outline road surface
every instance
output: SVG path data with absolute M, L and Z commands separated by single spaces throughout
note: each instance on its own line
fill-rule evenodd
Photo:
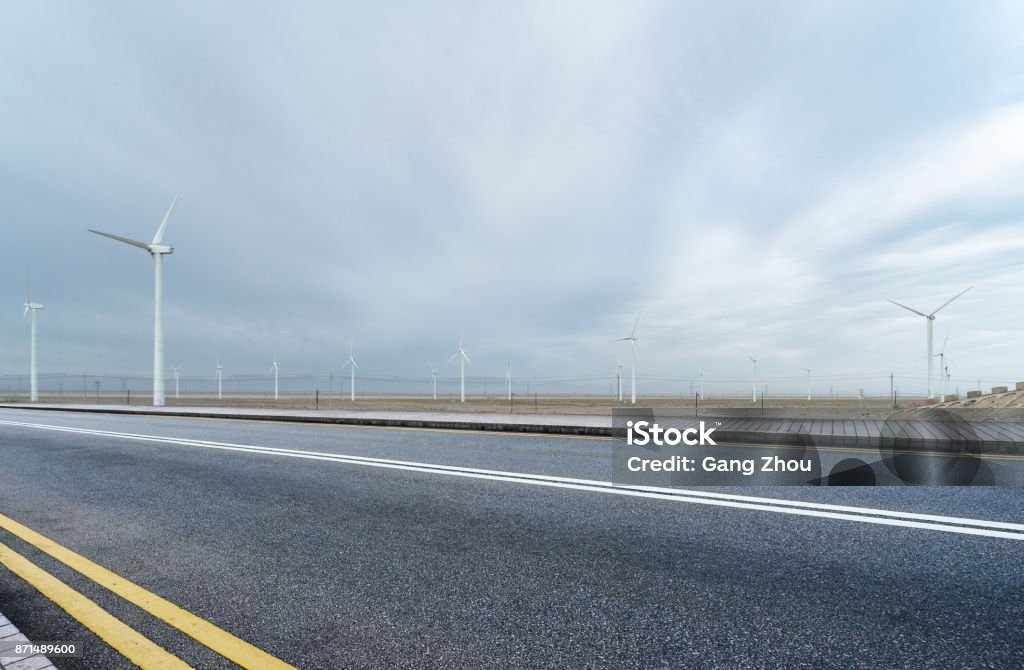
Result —
M 709 488 L 687 495 L 610 487 L 610 440 L 556 437 L 0 410 L 0 542 L 110 614 L 136 633 L 195 668 L 234 668 L 203 624 L 228 636 L 221 649 L 252 649 L 297 668 L 504 667 L 750 667 L 1024 667 L 1024 514 L 1020 488 Z M 131 662 L 21 577 L 0 566 L 0 610 L 32 640 L 81 640 L 84 657 L 52 660 L 60 668 L 130 669 Z M 102 569 L 139 588 L 141 607 L 96 582 Z M 39 547 L 87 561 L 84 575 Z M 175 619 L 160 597 L 193 619 Z

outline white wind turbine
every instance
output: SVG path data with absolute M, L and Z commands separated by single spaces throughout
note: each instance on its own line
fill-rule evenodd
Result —
M 350 367 L 350 401 L 355 401 L 355 370 L 359 367 L 356 362 L 353 356 L 353 342 L 350 340 L 350 354 L 347 360 L 341 368 L 343 370 L 346 366 Z
M 271 370 L 274 376 L 274 397 L 275 401 L 279 399 L 278 386 L 278 376 L 279 368 L 275 352 L 273 359 Z
M 636 404 L 636 378 L 637 356 L 637 328 L 643 309 L 638 314 L 632 331 L 629 336 L 622 338 L 618 338 L 613 341 L 629 341 L 631 346 L 632 354 L 631 387 L 631 404 Z
M 181 365 L 177 366 L 172 366 L 175 383 L 175 399 L 179 398 L 179 372 Z
M 807 400 L 810 401 L 811 399 L 811 369 L 805 368 L 800 368 L 807 373 Z
M 755 358 L 748 353 L 743 351 L 744 355 L 745 355 L 751 360 L 752 364 L 752 402 L 756 402 L 757 398 L 756 387 L 756 381 L 757 363 L 762 357 Z
M 699 370 L 700 384 L 700 399 L 703 400 L 705 399 L 704 386 L 704 378 L 707 374 L 701 369 Z
M 617 370 L 616 374 L 617 388 L 618 402 L 623 402 L 622 374 L 623 365 L 621 362 L 617 362 Z
M 45 307 L 41 304 L 33 303 L 30 296 L 30 279 L 26 294 L 26 298 L 22 320 L 31 312 L 31 326 L 30 330 L 31 334 L 30 345 L 30 402 L 38 402 L 37 352 L 37 312 Z
M 956 299 L 974 287 L 969 287 L 945 302 L 929 314 L 924 313 L 890 299 L 889 302 L 927 319 L 927 349 L 928 371 L 928 399 L 934 399 L 933 384 L 933 326 L 936 314 Z
M 512 379 L 511 374 L 510 359 L 507 363 L 506 377 L 506 381 L 508 390 L 508 400 L 511 401 L 512 397 Z
M 437 370 L 430 364 L 433 393 L 433 400 L 437 400 Z
M 162 278 L 162 257 L 173 253 L 173 247 L 161 244 L 169 217 L 175 205 L 178 196 L 176 194 L 153 239 L 150 244 L 91 229 L 88 231 L 147 250 L 152 258 L 155 278 L 154 299 L 154 355 L 153 378 L 153 406 L 161 406 L 165 404 L 164 383 L 162 308 L 163 283 Z
M 940 352 L 937 356 L 940 360 L 939 380 L 940 384 L 939 392 L 940 400 L 944 400 L 946 394 L 948 370 L 946 357 L 944 353 L 945 347 L 948 342 L 949 333 L 948 332 L 943 342 Z
M 222 399 L 222 373 L 223 367 L 220 363 L 218 358 L 217 360 L 216 365 L 216 375 L 218 387 L 218 399 Z
M 460 373 L 460 402 L 465 402 L 465 378 L 464 371 L 466 362 L 471 362 L 463 347 L 463 336 L 460 334 L 459 346 L 456 352 L 448 359 L 447 364 L 458 358 L 459 359 Z

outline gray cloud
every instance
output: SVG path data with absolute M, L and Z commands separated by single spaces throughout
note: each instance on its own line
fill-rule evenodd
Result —
M 175 191 L 183 194 L 167 234 L 176 251 L 166 264 L 167 360 L 204 375 L 218 355 L 233 371 L 262 372 L 275 348 L 291 371 L 322 372 L 341 365 L 354 338 L 364 374 L 415 375 L 447 358 L 464 328 L 475 374 L 501 375 L 508 357 L 524 377 L 609 375 L 628 352 L 611 338 L 625 335 L 642 304 L 642 374 L 689 378 L 700 366 L 721 377 L 747 374 L 740 346 L 761 352 L 766 376 L 800 376 L 800 366 L 841 375 L 864 371 L 920 374 L 924 327 L 884 301 L 886 297 L 935 306 L 967 284 L 978 287 L 942 316 L 966 375 L 1021 377 L 1019 300 L 1024 164 L 1024 80 L 1015 66 L 1024 54 L 1022 12 L 1011 4 L 718 3 L 588 3 L 356 5 L 202 3 L 9 5 L 0 10 L 0 228 L 0 278 L 9 308 L 0 314 L 0 375 L 25 372 L 28 329 L 19 323 L 26 261 L 32 258 L 34 297 L 48 306 L 40 316 L 42 369 L 144 374 L 150 367 L 152 279 L 145 253 L 85 233 L 87 227 L 148 240 Z

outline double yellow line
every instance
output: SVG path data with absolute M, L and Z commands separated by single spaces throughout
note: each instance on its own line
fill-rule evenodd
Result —
M 0 513 L 0 527 L 159 619 L 182 632 L 243 668 L 266 670 L 296 670 L 292 666 L 99 565 Z M 79 593 L 4 544 L 0 542 L 0 563 L 34 587 L 129 660 L 144 670 L 176 670 L 190 668 L 187 664 L 125 624 Z

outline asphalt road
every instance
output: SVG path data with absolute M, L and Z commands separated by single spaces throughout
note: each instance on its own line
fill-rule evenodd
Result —
M 1016 539 L 643 496 L 430 470 L 379 467 L 373 462 L 322 460 L 189 444 L 199 440 L 518 473 L 608 481 L 611 443 L 603 440 L 161 418 L 76 415 L 0 410 L 0 512 L 298 668 L 506 667 L 728 668 L 875 667 L 1024 667 L 1024 543 Z M 731 490 L 739 494 L 1024 524 L 1024 499 L 1019 488 L 784 488 Z M 0 566 L 0 610 L 35 640 L 80 640 L 87 647 L 84 659 L 53 659 L 57 667 L 114 670 L 133 666 L 28 584 Z M 195 668 L 231 668 L 237 666 L 5 531 L 0 540 Z M 154 436 L 162 441 L 10 425 L 6 421 Z

